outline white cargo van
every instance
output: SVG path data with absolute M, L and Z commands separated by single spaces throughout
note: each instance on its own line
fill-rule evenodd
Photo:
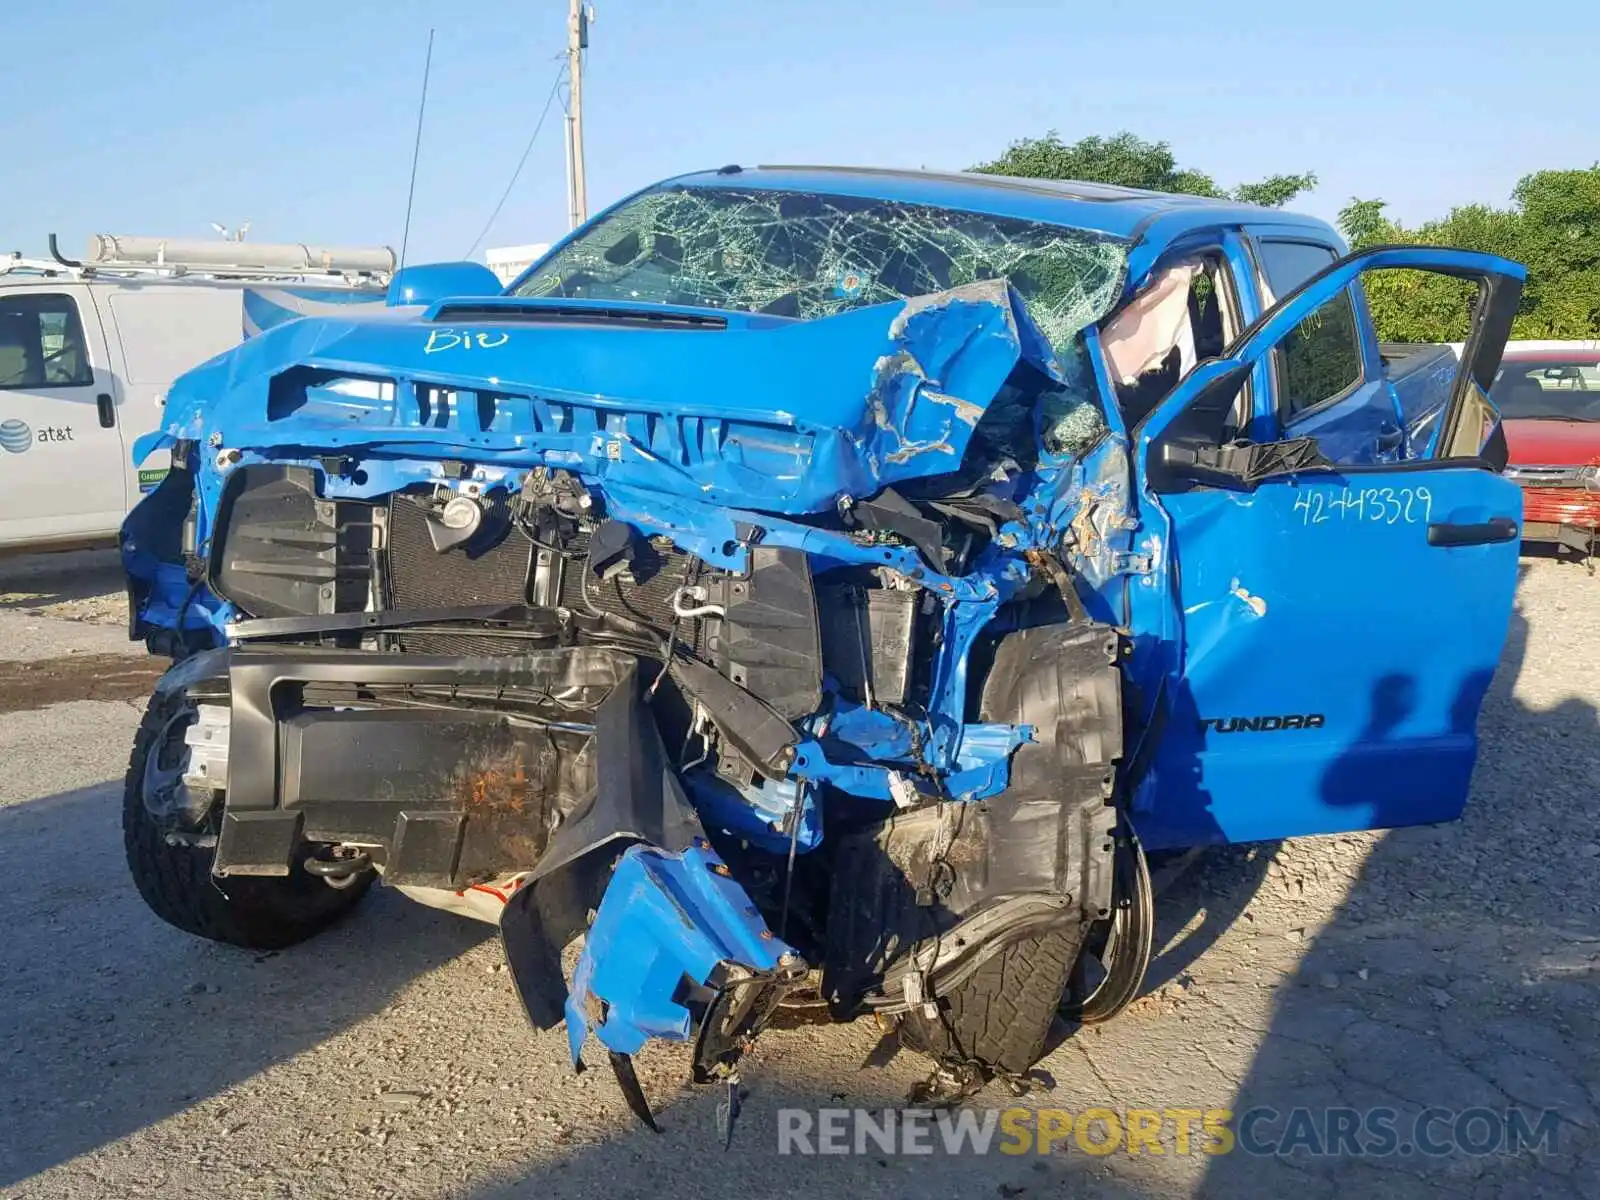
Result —
M 51 259 L 0 258 L 0 551 L 70 547 L 112 539 L 129 508 L 166 474 L 166 463 L 131 464 L 130 447 L 137 437 L 162 425 L 166 391 L 178 375 L 273 324 L 348 303 L 381 303 L 395 260 L 388 248 L 346 251 L 226 242 L 187 242 L 96 236 L 84 261 L 61 258 L 51 237 Z

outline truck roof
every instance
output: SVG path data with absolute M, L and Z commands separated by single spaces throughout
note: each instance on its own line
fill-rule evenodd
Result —
M 940 172 L 886 168 L 781 165 L 748 167 L 732 166 L 687 174 L 663 181 L 654 187 L 736 187 L 817 192 L 893 200 L 979 212 L 1103 232 L 1139 245 L 1142 257 L 1158 256 L 1162 247 L 1198 230 L 1246 223 L 1300 228 L 1320 242 L 1342 247 L 1342 240 L 1327 222 L 1307 216 L 1230 200 L 1150 191 L 1086 182 L 1042 180 L 968 172 Z

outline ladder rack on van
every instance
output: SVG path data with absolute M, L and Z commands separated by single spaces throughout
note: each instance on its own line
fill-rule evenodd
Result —
M 224 280 L 274 280 L 368 287 L 386 284 L 395 271 L 395 253 L 386 246 L 366 248 L 329 248 L 304 245 L 208 241 L 92 234 L 89 254 L 82 260 L 69 259 L 61 253 L 55 233 L 48 236 L 50 259 L 29 258 L 16 251 L 0 260 L 0 276 L 14 273 L 77 278 L 204 278 Z

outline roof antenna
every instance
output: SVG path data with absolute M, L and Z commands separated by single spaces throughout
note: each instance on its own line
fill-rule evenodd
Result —
M 435 30 L 430 28 L 428 38 L 421 94 L 419 105 L 407 203 L 399 264 L 399 269 L 405 269 L 417 173 L 431 64 L 431 56 Z

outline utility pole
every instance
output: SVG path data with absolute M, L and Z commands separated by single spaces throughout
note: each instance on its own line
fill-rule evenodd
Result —
M 587 205 L 582 120 L 582 86 L 583 52 L 587 47 L 590 12 L 586 11 L 582 0 L 569 0 L 568 47 L 569 99 L 567 115 L 567 142 L 569 227 L 575 227 L 587 219 Z

